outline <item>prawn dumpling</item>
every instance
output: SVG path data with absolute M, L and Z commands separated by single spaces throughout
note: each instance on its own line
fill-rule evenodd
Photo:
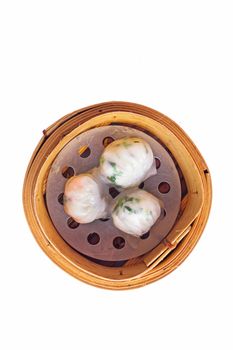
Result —
M 123 192 L 116 201 L 112 211 L 112 217 L 114 225 L 119 229 L 124 232 L 138 237 L 149 231 L 151 227 L 155 224 L 161 213 L 161 208 L 160 201 L 156 197 L 149 193 L 143 190 L 137 189 Z
M 126 137 L 115 141 L 106 147 L 100 158 L 100 164 L 99 169 L 101 177 L 106 183 L 125 188 L 136 186 L 149 177 L 156 174 L 157 172 L 152 150 L 149 144 L 141 138 L 133 137 Z
M 107 207 L 108 207 L 107 202 L 104 196 L 102 185 L 98 183 L 98 180 L 91 174 L 84 173 L 77 176 L 74 176 L 67 181 L 65 185 L 64 196 L 64 209 L 66 213 L 79 223 L 89 223 L 97 219 L 101 218 L 105 218 L 108 216 Z

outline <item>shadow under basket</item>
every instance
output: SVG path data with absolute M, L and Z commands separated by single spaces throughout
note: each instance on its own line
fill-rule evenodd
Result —
M 197 148 L 180 127 L 167 117 L 157 111 L 141 105 L 124 102 L 108 102 L 87 107 L 65 116 L 43 131 L 43 136 L 32 156 L 26 173 L 23 192 L 23 200 L 25 212 L 31 230 L 38 243 L 47 255 L 58 265 L 73 276 L 83 281 L 96 286 L 111 289 L 127 289 L 139 287 L 155 281 L 171 272 L 182 263 L 195 246 L 204 229 L 210 210 L 212 194 L 210 173 L 204 160 Z M 158 196 L 164 204 L 161 216 L 151 231 L 139 238 L 130 237 L 114 228 L 111 220 L 99 220 L 87 225 L 80 225 L 66 215 L 63 208 L 63 194 L 65 182 L 69 177 L 98 165 L 99 155 L 106 146 L 116 138 L 122 137 L 122 132 L 132 135 L 138 135 L 150 142 L 155 157 L 158 174 L 138 186 Z M 109 196 L 113 198 L 118 195 L 117 189 L 109 185 Z

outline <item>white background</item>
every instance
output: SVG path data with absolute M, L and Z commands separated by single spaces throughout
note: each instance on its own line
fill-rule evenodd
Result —
M 232 129 L 230 125 L 233 111 L 232 93 L 233 83 L 233 63 L 232 40 L 233 27 L 231 1 L 129 1 L 87 1 L 11 1 L 4 0 L 0 6 L 1 63 L 0 67 L 1 169 L 1 243 L 0 262 L 1 266 L 0 305 L 0 348 L 4 350 L 13 349 L 145 349 L 232 349 L 232 264 Z M 28 227 L 23 213 L 21 196 L 23 179 L 28 161 L 45 128 L 62 116 L 76 109 L 96 103 L 111 100 L 120 100 L 140 103 L 156 109 L 169 116 L 182 126 L 200 149 L 208 164 L 212 175 L 214 192 L 212 212 L 207 227 L 195 250 L 177 270 L 160 281 L 137 290 L 118 292 L 97 289 L 76 280 L 61 270 L 47 258 L 36 243 Z

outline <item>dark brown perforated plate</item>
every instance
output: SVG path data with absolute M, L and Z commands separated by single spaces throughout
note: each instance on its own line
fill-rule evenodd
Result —
M 150 136 L 141 131 L 130 127 L 113 125 L 95 128 L 87 131 L 75 138 L 66 145 L 58 155 L 53 163 L 49 173 L 46 191 L 46 200 L 49 213 L 52 220 L 58 232 L 67 243 L 78 251 L 88 256 L 98 259 L 112 261 L 128 260 L 128 259 L 139 256 L 147 252 L 156 246 L 168 233 L 172 227 L 175 221 L 179 211 L 181 198 L 181 189 L 179 176 L 175 165 L 171 157 L 164 147 L 157 141 Z M 79 224 L 74 222 L 64 211 L 62 203 L 62 196 L 67 179 L 74 174 L 85 172 L 98 165 L 99 159 L 105 144 L 109 141 L 121 138 L 127 136 L 132 136 L 141 137 L 149 143 L 153 151 L 157 166 L 157 174 L 146 180 L 139 187 L 153 194 L 163 202 L 164 208 L 164 212 L 148 233 L 139 238 L 131 236 L 121 231 L 114 227 L 111 219 L 105 221 L 97 220 L 89 224 Z M 118 192 L 112 186 L 108 186 L 107 190 L 109 198 L 116 196 Z M 79 150 L 82 148 L 89 147 L 84 151 L 80 157 Z

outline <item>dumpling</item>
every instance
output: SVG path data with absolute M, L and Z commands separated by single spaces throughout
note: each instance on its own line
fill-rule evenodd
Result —
M 77 176 L 74 176 L 67 181 L 65 185 L 64 196 L 64 209 L 66 213 L 79 223 L 90 223 L 96 219 L 108 217 L 108 204 L 104 194 L 103 186 L 99 183 L 95 176 L 90 173 L 84 173 Z
M 155 224 L 161 213 L 161 206 L 160 202 L 156 197 L 149 193 L 143 190 L 138 189 L 130 190 L 122 192 L 117 199 L 114 206 L 113 205 L 112 216 L 113 222 L 116 227 L 122 231 L 135 236 L 140 236 L 149 231 L 151 227 Z
M 100 158 L 99 172 L 101 176 L 106 183 L 125 188 L 136 186 L 149 177 L 157 173 L 153 153 L 149 144 L 141 138 L 133 137 L 126 137 L 115 141 L 106 147 Z

